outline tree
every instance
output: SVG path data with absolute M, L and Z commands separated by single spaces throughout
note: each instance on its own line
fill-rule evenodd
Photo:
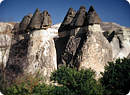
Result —
M 71 92 L 70 95 L 102 95 L 103 89 L 100 83 L 99 83 L 94 79 L 95 75 L 95 73 L 91 70 L 90 69 L 86 70 L 82 70 L 78 71 L 75 69 L 67 67 L 61 67 L 61 68 L 57 70 L 57 71 L 52 74 L 51 79 L 52 80 L 55 82 L 57 82 L 61 85 L 65 87 Z
M 130 59 L 129 59 L 123 58 L 125 59 L 119 59 L 114 62 L 110 62 L 105 68 L 105 71 L 102 75 L 104 76 L 101 78 L 101 82 L 105 89 L 104 91 L 104 95 L 125 95 L 129 92 L 130 88 Z

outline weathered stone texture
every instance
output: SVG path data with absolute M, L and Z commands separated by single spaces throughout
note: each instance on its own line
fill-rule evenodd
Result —
M 39 9 L 36 9 L 35 13 L 34 13 L 28 26 L 28 29 L 34 30 L 35 29 L 40 29 L 41 27 L 41 20 L 42 22 L 41 14 Z
M 83 6 L 81 6 L 79 10 L 77 12 L 75 16 L 70 25 L 72 26 L 70 27 L 81 27 L 85 24 L 84 23 L 86 17 L 87 11 L 86 13 L 86 8 Z
M 86 21 L 85 22 L 86 25 L 99 24 L 101 23 L 101 20 L 93 7 L 94 6 L 91 6 L 88 12 Z

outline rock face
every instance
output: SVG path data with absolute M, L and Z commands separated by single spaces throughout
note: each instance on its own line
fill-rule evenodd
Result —
M 75 60 L 74 57 L 76 54 L 77 48 L 79 47 L 81 39 L 83 38 L 83 36 L 78 34 L 79 31 L 81 34 L 82 30 L 83 29 L 77 28 L 74 29 L 73 29 L 69 32 L 73 32 L 74 34 L 70 36 L 64 51 L 63 52 L 61 58 L 61 63 L 67 65 L 71 66 L 69 65 L 73 66 L 74 64 L 73 65 L 73 60 Z
M 64 64 L 68 65 L 67 64 L 72 61 L 74 54 L 75 56 L 76 50 L 77 49 L 81 38 L 78 36 L 76 38 L 77 33 L 78 35 L 78 30 L 79 31 L 81 26 L 83 26 L 86 15 L 86 8 L 83 6 L 81 6 L 79 10 L 78 10 L 76 14 L 75 15 L 75 11 L 71 8 L 69 9 L 67 14 L 65 18 L 64 19 L 64 20 L 59 29 L 59 37 L 63 37 L 59 39 L 58 39 L 56 43 L 56 47 L 57 45 L 57 43 L 61 43 L 62 44 L 62 48 L 58 48 L 57 46 L 58 56 L 58 63 Z M 65 27 L 69 27 L 70 28 L 65 28 Z
M 71 30 L 61 31 L 64 32 L 69 33 L 68 41 L 65 42 L 67 43 L 64 50 L 62 50 L 62 51 L 59 63 L 72 67 L 77 67 L 78 69 L 85 68 L 83 69 L 92 68 L 95 72 L 96 70 L 97 79 L 100 75 L 101 74 L 99 73 L 104 71 L 104 67 L 107 63 L 108 61 L 112 61 L 112 50 L 111 45 L 108 41 L 103 35 L 103 31 L 100 25 L 101 21 L 93 7 L 90 7 L 88 14 L 87 15 L 86 8 L 81 6 L 80 8 L 77 12 L 70 25 L 73 26 L 69 29 Z M 60 39 L 62 39 L 61 37 Z
M 94 6 L 91 6 L 87 14 L 85 7 L 80 7 L 75 16 L 71 16 L 71 22 L 69 22 L 69 20 L 66 20 L 68 16 L 68 13 L 66 16 L 63 22 L 60 27 L 58 32 L 59 34 L 59 38 L 55 41 L 56 45 L 58 61 L 58 64 L 63 64 L 67 66 L 73 67 L 77 67 L 79 69 L 85 68 L 83 69 L 92 68 L 95 72 L 96 70 L 96 78 L 99 78 L 100 76 L 100 72 L 102 72 L 104 71 L 104 67 L 109 61 L 113 61 L 117 59 L 118 58 L 128 57 L 129 59 L 130 51 L 130 29 L 119 25 L 114 23 L 110 23 L 102 22 L 100 18 L 93 7 Z M 73 12 L 71 8 L 68 12 L 69 13 Z M 66 26 L 67 26 L 67 28 L 63 28 Z M 64 22 L 68 21 L 67 23 Z
M 11 38 L 12 38 L 11 32 L 14 26 L 14 24 L 8 23 L 0 23 L 0 68 L 1 70 L 1 66 L 4 65 L 5 68 L 6 64 L 6 63 L 8 59 L 11 42 Z
M 85 22 L 86 26 L 88 24 L 89 25 L 96 24 L 100 24 L 101 22 L 101 20 L 93 7 L 94 6 L 90 6 L 90 9 L 89 9 L 87 17 Z
M 61 64 L 61 56 L 66 47 L 68 41 L 70 36 L 70 31 L 72 27 L 70 25 L 72 21 L 75 16 L 76 12 L 71 8 L 70 8 L 67 13 L 60 27 L 59 26 L 58 32 L 59 38 L 55 39 L 56 48 L 57 54 L 57 60 L 58 64 Z
M 38 72 L 43 76 L 46 76 L 44 77 L 47 81 L 48 80 L 51 74 L 51 72 L 55 71 L 57 68 L 57 62 L 55 46 L 53 38 L 52 39 L 48 32 L 50 31 L 42 30 L 35 30 L 37 31 L 33 31 L 33 34 L 32 32 L 30 40 L 29 43 L 30 43 L 28 48 L 27 59 L 28 57 L 29 67 L 28 65 L 24 72 L 26 73 L 30 73 L 34 74 Z
M 71 67 L 76 67 L 78 70 L 83 69 L 92 68 L 96 73 L 96 78 L 100 78 L 100 72 L 104 72 L 104 67 L 108 61 L 113 61 L 119 58 L 127 57 L 130 58 L 130 28 L 127 28 L 114 23 L 101 22 L 101 20 L 96 12 L 92 5 L 87 13 L 85 6 L 81 6 L 77 13 L 71 8 L 68 11 L 61 25 L 59 24 L 51 26 L 52 23 L 50 14 L 46 11 L 41 13 L 38 8 L 33 15 L 34 16 L 29 15 L 25 16 L 21 22 L 16 24 L 4 23 L 0 23 L 0 64 L 4 64 L 6 79 L 10 82 L 14 81 L 17 77 L 32 74 L 35 78 L 38 73 L 42 77 L 48 82 L 50 77 L 51 73 L 57 69 L 57 62 L 58 66 L 65 65 Z M 1 75 L 1 70 L 0 73 Z
M 28 29 L 34 30 L 35 29 L 40 29 L 41 28 L 41 24 L 42 20 L 40 10 L 38 9 L 36 9 L 35 13 L 33 15 L 28 27 Z
M 59 29 L 59 32 L 64 32 L 62 31 L 69 30 L 71 28 L 70 25 L 70 24 L 74 17 L 76 13 L 74 9 L 73 11 L 73 8 L 69 8 L 69 9 L 61 25 Z
M 86 39 L 84 39 L 83 45 L 77 56 L 76 63 L 78 63 L 78 65 L 79 69 L 83 69 L 90 68 L 94 70 L 95 72 L 96 70 L 96 77 L 99 78 L 100 76 L 100 72 L 104 72 L 104 66 L 108 63 L 106 62 L 112 61 L 112 49 L 110 44 L 103 35 L 101 31 L 103 30 L 101 28 L 100 32 L 97 28 L 97 31 L 93 30 L 89 28 L 89 27 L 93 28 L 92 27 L 96 28 L 95 26 L 91 25 L 88 26 L 88 31 L 86 32 L 88 32 L 86 36 Z
M 81 6 L 79 10 L 77 12 L 75 16 L 70 25 L 73 27 L 79 27 L 83 26 L 86 16 L 87 12 L 86 14 L 86 8 L 83 6 Z
M 52 25 L 52 22 L 50 14 L 49 15 L 48 11 L 45 10 L 42 14 L 39 10 L 40 9 L 36 9 L 36 10 L 33 16 L 32 17 L 32 18 L 27 28 L 32 30 L 39 29 L 43 28 L 46 29 Z
M 26 16 L 25 15 L 19 26 L 19 32 L 25 32 L 26 28 L 27 30 L 28 24 L 29 24 L 32 17 L 32 14 L 30 14 Z
M 57 59 L 55 46 L 53 38 L 58 35 L 54 34 L 58 32 L 58 30 L 56 30 L 54 26 L 51 28 L 42 29 L 40 24 L 37 22 L 43 23 L 40 21 L 45 21 L 45 19 L 44 20 L 39 19 L 40 16 L 40 18 L 42 17 L 40 11 L 37 9 L 32 18 L 30 17 L 30 21 L 29 23 L 29 18 L 25 16 L 20 24 L 16 26 L 15 27 L 13 30 L 14 36 L 13 34 L 12 40 L 13 44 L 12 44 L 10 49 L 9 58 L 7 62 L 7 64 L 5 68 L 7 78 L 6 76 L 6 78 L 10 84 L 12 82 L 18 77 L 23 77 L 26 75 L 33 75 L 33 77 L 37 77 L 37 74 L 39 74 L 39 77 L 43 77 L 46 82 L 49 82 L 49 78 L 52 72 L 56 70 L 57 68 Z M 47 15 L 44 15 L 44 18 L 46 18 L 46 17 L 50 19 L 50 16 L 47 11 Z M 50 21 L 48 22 L 49 24 L 47 25 L 50 25 Z M 16 37 L 18 37 L 17 41 L 16 38 Z M 29 24 L 29 25 L 26 24 L 30 23 Z M 26 25 L 25 26 L 25 27 L 22 26 Z M 27 21 L 28 23 L 25 22 Z M 22 29 L 22 33 L 21 31 Z M 21 38 L 22 37 L 24 38 Z
M 50 14 L 45 10 L 42 14 L 42 20 L 43 18 L 42 22 L 41 27 L 42 28 L 50 27 L 52 24 L 52 22 Z
M 113 53 L 113 58 L 115 61 L 118 57 L 119 58 L 127 57 L 130 52 L 130 28 L 127 28 L 114 23 L 110 23 L 104 22 L 106 23 L 101 23 L 101 26 L 104 31 L 103 33 L 108 35 L 105 35 L 105 36 L 109 41 L 112 47 Z

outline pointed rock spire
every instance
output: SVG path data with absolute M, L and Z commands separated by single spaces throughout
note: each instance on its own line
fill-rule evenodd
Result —
M 94 6 L 90 6 L 87 17 L 86 21 L 87 19 L 87 21 L 84 22 L 88 24 L 86 25 L 99 24 L 101 23 L 101 20 L 93 7 Z
M 73 8 L 69 8 L 69 9 L 61 25 L 59 29 L 59 32 L 61 32 L 61 31 L 69 29 L 69 25 L 73 19 L 76 13 L 76 12 Z
M 91 12 L 95 11 L 94 7 L 91 5 L 89 9 L 88 13 Z
M 71 23 L 71 26 L 75 27 L 79 27 L 83 26 L 86 16 L 86 12 L 87 14 L 86 9 L 84 6 L 81 6 L 79 10 L 77 12 L 74 18 Z
M 38 8 L 37 8 L 34 14 L 33 15 L 33 16 L 28 27 L 28 29 L 40 29 L 41 25 L 41 14 Z
M 42 20 L 41 28 L 44 28 L 52 25 L 52 22 L 51 17 L 47 10 L 45 10 L 45 12 L 44 10 L 42 14 L 41 12 Z
M 69 9 L 62 23 L 62 25 L 65 25 L 70 24 L 74 17 L 76 13 L 76 12 L 73 8 L 69 8 Z
M 24 17 L 20 23 L 19 28 L 19 32 L 24 32 L 26 29 L 28 25 L 29 24 L 32 17 L 32 14 L 29 14 L 25 16 Z

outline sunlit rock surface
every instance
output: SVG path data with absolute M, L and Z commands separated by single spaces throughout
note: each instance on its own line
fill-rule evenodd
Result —
M 5 68 L 6 64 L 6 63 L 8 59 L 9 53 L 11 42 L 12 35 L 11 32 L 13 28 L 15 23 L 6 23 L 0 22 L 0 68 L 2 64 Z

